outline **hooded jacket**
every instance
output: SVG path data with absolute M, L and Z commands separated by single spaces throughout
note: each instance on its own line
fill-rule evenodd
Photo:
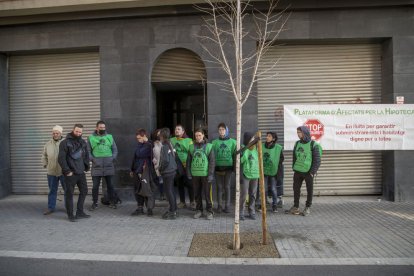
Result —
M 81 174 L 90 170 L 90 163 L 89 154 L 87 148 L 87 143 L 80 137 L 73 136 L 72 132 L 67 134 L 66 139 L 60 143 L 59 148 L 58 162 L 62 169 L 63 174 L 66 175 L 71 172 L 75 174 Z
M 90 140 L 90 137 L 88 137 L 88 144 L 87 142 L 88 151 L 92 164 L 91 175 L 94 176 L 106 176 L 115 175 L 115 170 L 114 161 L 116 160 L 118 153 L 117 146 L 114 140 L 113 141 L 111 146 L 112 156 L 104 157 L 95 157 L 93 153 L 93 151 Z M 100 135 L 96 133 L 96 131 L 91 135 L 95 137 L 99 136 L 103 136 L 101 137 L 107 136 L 106 131 L 104 135 Z
M 320 154 L 318 149 L 317 147 L 313 147 L 312 149 L 311 147 L 312 157 L 312 162 L 311 167 L 309 171 L 309 173 L 313 175 L 316 174 L 320 166 L 321 162 Z M 304 144 L 312 142 L 311 141 L 311 137 L 309 129 L 305 126 L 301 126 L 298 128 L 300 128 L 303 134 L 303 138 L 297 142 Z M 296 159 L 295 148 L 293 151 L 293 163 L 291 164 L 295 165 Z

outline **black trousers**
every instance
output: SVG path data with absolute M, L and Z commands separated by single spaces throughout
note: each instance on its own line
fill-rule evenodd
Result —
M 74 174 L 71 176 L 64 176 L 64 180 L 66 184 L 65 197 L 65 203 L 66 209 L 68 216 L 73 216 L 73 197 L 75 186 L 76 185 L 77 185 L 79 190 L 79 194 L 77 204 L 77 213 L 83 213 L 83 208 L 85 199 L 88 192 L 88 190 L 86 178 L 85 173 L 81 174 Z
M 101 181 L 101 179 L 104 178 L 107 185 L 107 190 L 108 198 L 111 203 L 115 203 L 114 194 L 114 189 L 112 183 L 112 175 L 107 175 L 109 176 L 92 176 L 93 185 L 92 192 L 93 203 L 97 205 L 98 199 L 99 188 Z
M 176 196 L 175 194 L 174 181 L 175 173 L 171 174 L 165 175 L 162 175 L 163 180 L 164 192 L 167 199 L 169 203 L 169 211 L 172 212 L 176 212 L 177 210 Z
M 195 195 L 192 183 L 187 177 L 186 175 L 181 175 L 183 176 L 177 176 L 175 179 L 177 183 L 180 200 L 180 202 L 185 203 L 185 188 L 187 188 L 190 202 L 194 202 L 194 199 Z
M 308 173 L 294 172 L 293 186 L 294 196 L 294 207 L 299 207 L 300 194 L 303 181 L 306 183 L 307 195 L 306 207 L 311 207 L 312 203 L 313 193 L 313 178 L 310 173 Z
M 212 209 L 212 188 L 211 183 L 208 183 L 207 176 L 205 177 L 197 176 L 193 176 L 192 178 L 192 182 L 195 195 L 196 206 L 196 210 L 203 211 L 203 204 L 202 200 L 204 195 L 204 197 L 206 201 L 206 210 L 209 212 L 213 212 Z

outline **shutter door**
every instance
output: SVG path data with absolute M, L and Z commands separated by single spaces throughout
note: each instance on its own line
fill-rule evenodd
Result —
M 161 55 L 154 68 L 152 74 L 152 82 L 162 82 L 183 81 L 206 80 L 206 73 L 204 64 L 198 56 L 194 53 L 192 51 L 180 48 L 167 51 Z
M 72 53 L 68 54 L 34 55 L 29 56 L 11 56 L 9 60 L 10 114 L 10 140 L 12 179 L 12 192 L 19 194 L 47 194 L 48 190 L 46 172 L 41 163 L 41 156 L 44 144 L 51 138 L 52 127 L 57 124 L 63 127 L 63 137 L 72 130 L 74 123 L 80 123 L 84 125 L 84 138 L 94 130 L 96 122 L 100 119 L 100 69 L 98 53 Z M 90 173 L 86 174 L 90 179 Z M 90 186 L 92 182 L 88 179 Z
M 258 82 L 258 98 L 259 128 L 263 131 L 276 131 L 279 137 L 279 142 L 283 144 L 283 104 L 337 104 L 344 103 L 349 104 L 356 103 L 373 104 L 381 103 L 381 46 L 376 44 L 350 44 L 348 45 L 297 45 L 275 46 L 265 55 L 261 64 L 261 70 L 270 69 L 265 75 L 269 78 Z M 324 151 L 322 159 L 322 165 L 319 171 L 314 188 L 315 195 L 351 195 L 382 194 L 382 151 Z M 292 151 L 285 151 L 285 194 L 293 194 L 292 187 L 293 178 L 292 165 Z M 273 70 L 267 61 L 279 59 L 277 66 Z M 298 126 L 286 126 L 294 129 Z

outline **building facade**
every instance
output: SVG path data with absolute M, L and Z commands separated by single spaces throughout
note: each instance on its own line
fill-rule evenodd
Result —
M 212 83 L 226 80 L 221 70 L 207 65 L 208 56 L 201 46 L 198 37 L 203 32 L 201 15 L 192 5 L 198 1 L 91 1 L 75 1 L 67 6 L 61 4 L 47 5 L 48 1 L 38 1 L 28 7 L 28 1 L 0 1 L 0 197 L 13 193 L 26 194 L 46 193 L 47 186 L 40 162 L 41 146 L 49 137 L 51 127 L 55 124 L 62 124 L 67 134 L 75 123 L 84 123 L 86 137 L 92 131 L 97 120 L 103 119 L 116 140 L 119 150 L 117 165 L 117 188 L 130 188 L 128 173 L 135 143 L 135 130 L 140 127 L 150 130 L 183 122 L 190 136 L 194 127 L 202 126 L 208 129 L 210 138 L 215 138 L 217 123 L 225 121 L 234 137 L 236 126 L 235 103 L 232 95 L 223 91 Z M 409 1 L 321 1 L 313 2 L 292 0 L 287 11 L 290 15 L 278 42 L 265 58 L 280 58 L 278 77 L 265 82 L 259 82 L 243 110 L 243 131 L 276 130 L 283 141 L 280 109 L 283 104 L 306 103 L 394 103 L 396 96 L 404 96 L 406 103 L 414 103 L 414 5 Z M 319 194 L 377 194 L 389 200 L 414 201 L 413 169 L 414 155 L 411 151 L 363 152 L 327 152 L 315 189 Z M 290 153 L 286 151 L 285 184 L 288 193 L 291 185 Z M 255 50 L 256 40 L 247 40 L 243 48 L 246 52 Z

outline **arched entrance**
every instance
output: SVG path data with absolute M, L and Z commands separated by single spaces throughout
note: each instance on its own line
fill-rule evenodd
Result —
M 197 54 L 189 50 L 181 48 L 177 48 L 168 50 L 161 55 L 153 68 L 151 81 L 156 98 L 157 128 L 163 127 L 167 127 L 174 131 L 175 125 L 180 124 L 184 126 L 188 135 L 192 137 L 195 129 L 201 127 L 207 131 L 207 97 L 206 72 L 204 64 Z

